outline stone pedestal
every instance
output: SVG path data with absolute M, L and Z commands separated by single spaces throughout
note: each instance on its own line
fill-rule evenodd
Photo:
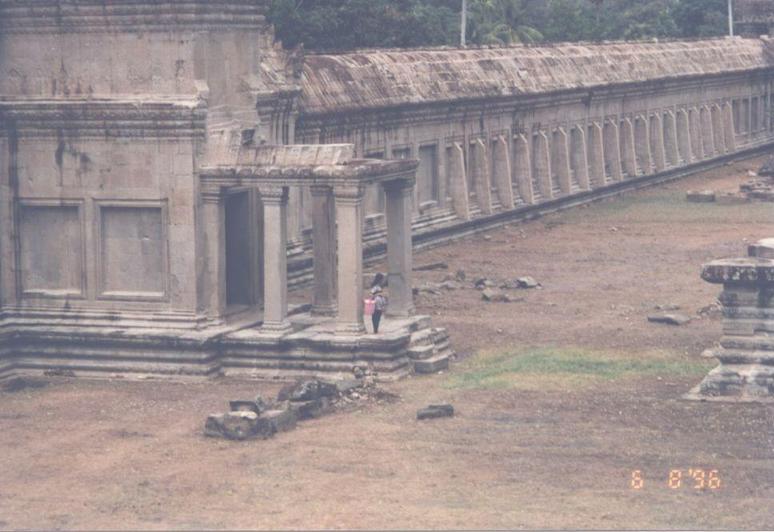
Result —
M 723 335 L 718 348 L 707 352 L 721 362 L 687 397 L 695 399 L 738 401 L 774 401 L 774 239 L 765 239 L 749 247 L 749 256 L 745 258 L 717 260 L 705 265 L 702 271 L 702 277 L 705 281 L 723 285 L 720 301 L 723 307 Z

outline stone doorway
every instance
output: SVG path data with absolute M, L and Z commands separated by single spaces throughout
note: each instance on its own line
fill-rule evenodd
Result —
M 237 312 L 260 305 L 262 301 L 262 249 L 262 212 L 260 199 L 255 190 L 237 190 L 225 197 L 226 294 L 227 314 Z

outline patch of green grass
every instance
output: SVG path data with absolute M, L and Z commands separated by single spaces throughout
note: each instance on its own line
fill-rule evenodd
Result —
M 612 380 L 625 377 L 643 375 L 700 376 L 706 373 L 711 365 L 701 359 L 685 361 L 651 356 L 636 358 L 624 358 L 607 353 L 576 348 L 560 348 L 548 347 L 509 352 L 491 353 L 482 353 L 458 366 L 458 373 L 450 377 L 449 388 L 496 388 L 511 387 L 529 379 L 541 379 L 558 380 L 576 384 L 581 381 Z

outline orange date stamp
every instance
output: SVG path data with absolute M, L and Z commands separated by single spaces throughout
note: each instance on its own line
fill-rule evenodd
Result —
M 642 490 L 649 486 L 653 485 L 673 490 L 686 489 L 690 489 L 698 491 L 709 490 L 717 490 L 721 489 L 723 484 L 720 473 L 717 469 L 688 468 L 690 469 L 672 469 L 665 475 L 650 477 L 646 477 L 645 473 L 641 470 L 632 470 L 629 482 L 629 487 L 633 490 Z

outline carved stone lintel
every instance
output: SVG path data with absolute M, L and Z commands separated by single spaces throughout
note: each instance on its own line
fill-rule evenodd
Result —
M 285 186 L 269 185 L 263 185 L 263 184 L 258 187 L 261 195 L 261 198 L 264 203 L 279 204 L 287 204 L 289 196 L 289 187 Z

